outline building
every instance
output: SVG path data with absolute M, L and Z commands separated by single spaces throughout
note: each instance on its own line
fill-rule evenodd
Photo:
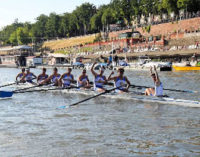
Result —
M 69 57 L 67 55 L 61 54 L 49 54 L 48 57 L 48 65 L 55 65 L 68 64 L 69 62 Z
M 26 66 L 31 67 L 40 66 L 38 65 L 43 65 L 43 58 L 34 56 L 29 56 L 27 57 L 26 58 Z
M 20 46 L 8 47 L 4 47 L 0 48 L 0 64 L 4 65 L 8 65 L 8 66 L 12 65 L 21 66 L 26 66 L 26 57 L 34 55 L 33 54 L 32 47 L 26 45 L 22 45 Z

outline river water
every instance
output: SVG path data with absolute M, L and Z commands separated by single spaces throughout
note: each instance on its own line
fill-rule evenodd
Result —
M 88 96 L 70 94 L 66 94 L 50 92 L 44 93 L 32 93 L 16 94 L 10 99 L 0 100 L 0 157 L 74 157 L 91 157 L 95 156 L 104 157 L 122 157 L 135 156 L 139 157 L 164 156 L 173 156 L 186 157 L 191 156 L 196 157 L 200 157 L 200 108 L 185 107 L 173 105 L 150 103 L 134 102 L 127 100 L 116 100 L 100 97 L 78 105 L 78 106 L 67 109 L 57 109 L 59 106 L 73 103 L 83 99 Z M 200 91 L 200 72 L 179 73 L 171 72 L 163 72 L 159 74 L 165 88 L 197 90 Z M 152 85 L 152 81 L 148 72 L 139 71 L 133 72 L 130 71 L 125 73 L 130 79 L 132 84 L 143 85 Z M 0 68 L 0 85 L 12 82 L 20 69 L 6 69 Z M 200 101 L 200 94 L 195 94 L 168 92 L 167 94 L 176 98 L 182 98 Z M 81 71 L 74 69 L 73 74 L 77 77 Z M 31 69 L 35 74 L 39 74 L 40 69 Z M 15 88 L 8 87 L 6 88 L 1 88 L 1 90 L 11 90 Z M 58 71 L 63 74 L 63 68 Z M 49 75 L 52 70 L 48 70 Z M 110 72 L 106 72 L 107 77 Z M 89 73 L 90 78 L 93 79 Z

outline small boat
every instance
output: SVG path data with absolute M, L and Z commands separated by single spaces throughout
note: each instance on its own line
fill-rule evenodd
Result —
M 173 69 L 177 71 L 193 71 L 200 70 L 200 66 L 177 66 L 173 65 Z

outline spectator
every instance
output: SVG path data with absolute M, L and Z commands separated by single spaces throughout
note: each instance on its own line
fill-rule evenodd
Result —
M 114 59 L 115 65 L 118 66 L 119 65 L 118 61 L 119 63 L 119 59 L 117 55 L 114 57 Z
M 112 56 L 110 54 L 109 58 L 109 62 L 108 64 L 109 66 L 112 62 Z
M 104 63 L 107 63 L 108 62 L 108 58 L 102 56 L 104 55 L 101 55 L 100 57 L 102 60 L 103 58 Z
M 197 40 L 196 45 L 196 49 L 200 48 L 199 47 L 199 42 Z

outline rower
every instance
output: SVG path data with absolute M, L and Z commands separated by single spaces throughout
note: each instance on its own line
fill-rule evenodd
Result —
M 22 77 L 22 81 L 23 80 L 26 82 L 34 84 L 33 79 L 36 79 L 38 77 L 31 72 L 30 71 L 29 67 L 28 69 L 27 67 L 25 75 Z
M 108 79 L 108 81 L 110 80 L 114 80 L 115 84 L 116 89 L 117 88 L 116 92 L 119 93 L 129 92 L 128 91 L 128 90 L 131 84 L 130 83 L 130 82 L 126 76 L 124 76 L 124 70 L 123 68 L 119 68 L 118 71 L 118 76 L 110 77 L 115 73 L 113 72 L 111 73 Z
M 91 87 L 89 83 L 88 75 L 86 75 L 86 69 L 83 69 L 82 73 L 79 77 L 77 83 L 77 87 L 84 88 L 90 88 Z
M 67 69 L 67 73 L 65 73 L 60 77 L 59 81 L 59 85 L 65 88 L 68 87 L 70 87 L 71 83 L 74 82 L 74 76 L 71 74 L 72 70 L 73 69 L 69 68 Z
M 105 68 L 103 67 L 100 68 L 100 72 L 98 75 L 94 70 L 94 66 L 96 65 L 96 61 L 92 66 L 91 71 L 94 77 L 95 77 L 94 82 L 94 90 L 98 91 L 99 92 L 105 92 L 104 86 L 107 82 L 107 80 L 105 76 L 103 74 L 105 70 Z
M 44 82 L 44 84 L 49 84 L 47 83 L 51 82 L 53 86 L 59 86 L 59 80 L 61 76 L 58 72 L 58 69 L 55 67 L 53 70 L 53 74 L 48 77 Z
M 48 76 L 46 73 L 46 68 L 44 68 L 43 67 L 42 72 L 37 78 L 37 82 L 42 85 L 45 84 L 45 80 L 49 77 Z
M 16 77 L 16 81 L 18 82 L 18 78 L 21 80 L 19 82 L 24 83 L 25 83 L 25 80 L 22 80 L 22 79 L 25 74 L 25 68 L 22 68 L 21 73 L 19 73 Z
M 154 82 L 154 86 L 156 87 L 152 88 L 147 88 L 145 91 L 145 95 L 152 96 L 156 96 L 160 97 L 158 96 L 163 96 L 163 85 L 159 78 L 155 65 L 154 67 L 154 74 L 152 71 L 152 66 L 150 69 L 151 76 Z

